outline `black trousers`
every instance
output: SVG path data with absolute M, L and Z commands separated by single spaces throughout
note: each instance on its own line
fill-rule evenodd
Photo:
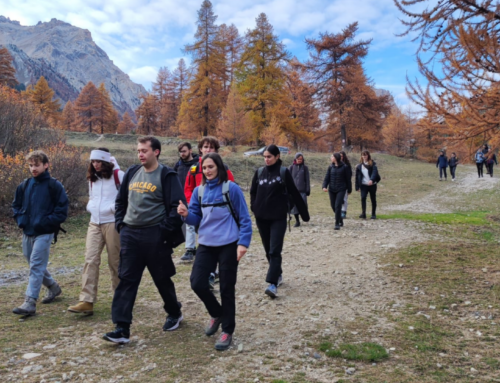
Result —
M 227 333 L 232 334 L 235 328 L 236 302 L 235 304 L 235 287 L 237 280 L 237 270 L 238 266 L 237 255 L 237 242 L 219 247 L 211 247 L 199 245 L 197 252 L 190 279 L 192 289 L 198 296 L 204 304 L 211 317 L 216 318 L 222 317 L 222 330 Z M 210 289 L 208 280 L 211 273 L 219 264 L 219 279 L 221 299 L 221 305 Z
M 450 166 L 450 173 L 452 177 L 452 179 L 455 179 L 456 166 Z
M 372 206 L 372 216 L 375 216 L 376 214 L 377 203 L 376 198 L 377 184 L 369 186 L 367 185 L 361 185 L 360 188 L 361 198 L 362 210 L 363 214 L 366 214 L 366 204 L 368 193 L 370 196 L 370 198 Z
M 483 163 L 476 163 L 478 173 L 478 177 L 483 177 Z
M 492 178 L 493 176 L 493 171 L 494 163 L 490 163 L 492 164 L 486 164 L 488 171 L 488 172 Z
M 446 180 L 447 176 L 447 168 L 445 167 L 439 167 L 440 178 L 442 178 L 444 173 L 444 177 Z
M 181 315 L 180 309 L 181 305 L 177 300 L 175 286 L 171 279 L 171 275 L 175 274 L 171 258 L 172 250 L 168 244 L 163 241 L 160 225 L 146 228 L 131 228 L 124 225 L 120 232 L 120 242 L 121 246 L 120 255 L 119 274 L 120 282 L 115 291 L 112 306 L 112 319 L 114 324 L 128 325 L 132 324 L 132 313 L 138 290 L 144 270 L 147 267 L 164 302 L 164 308 L 167 313 L 175 318 Z
M 340 190 L 342 191 L 335 192 L 329 191 L 329 194 L 331 206 L 332 209 L 335 214 L 335 226 L 339 225 L 342 220 L 341 211 L 345 196 L 346 190 Z
M 281 254 L 282 252 L 284 239 L 287 227 L 287 219 L 277 220 L 263 220 L 256 217 L 256 222 L 266 254 L 269 265 L 268 272 L 266 278 L 266 282 L 272 284 L 277 285 L 280 275 L 282 275 L 282 258 Z

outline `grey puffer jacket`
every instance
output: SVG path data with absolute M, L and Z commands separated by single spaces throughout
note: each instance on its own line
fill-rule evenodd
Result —
M 295 184 L 297 188 L 300 193 L 305 193 L 308 197 L 310 194 L 310 176 L 308 168 L 304 163 L 299 165 L 294 163 L 294 164 L 290 165 L 289 170 L 293 178 Z

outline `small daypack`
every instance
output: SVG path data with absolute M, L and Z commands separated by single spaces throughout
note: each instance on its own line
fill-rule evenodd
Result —
M 115 184 L 116 189 L 119 190 L 121 185 L 119 178 L 119 173 L 120 169 L 115 169 L 113 172 L 113 176 Z M 90 184 L 91 190 L 92 188 L 93 182 L 91 182 Z
M 201 207 L 219 207 L 226 206 L 230 212 L 239 229 L 240 226 L 239 220 L 236 214 L 234 208 L 231 202 L 229 190 L 230 184 L 233 181 L 225 181 L 222 185 L 223 202 L 212 204 L 203 204 L 202 201 L 203 196 L 205 187 L 205 185 L 198 186 L 198 197 L 199 203 Z

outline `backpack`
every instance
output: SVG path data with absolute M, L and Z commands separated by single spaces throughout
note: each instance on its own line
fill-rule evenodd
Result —
M 477 152 L 475 156 L 476 163 L 483 163 L 484 159 L 484 156 L 482 152 Z
M 120 169 L 115 169 L 113 172 L 113 176 L 115 184 L 117 190 L 119 190 L 121 185 L 119 178 L 119 173 Z M 91 189 L 92 189 L 93 182 L 90 183 Z
M 56 185 L 57 179 L 53 177 L 51 177 L 49 181 L 49 193 L 51 196 L 54 207 L 57 203 L 56 196 Z M 54 240 L 52 244 L 54 245 L 57 243 L 59 231 L 61 231 L 65 234 L 68 232 L 65 230 L 59 225 L 59 226 L 54 233 Z M 33 177 L 24 179 L 21 188 L 23 195 L 23 200 L 27 184 L 31 178 Z
M 202 200 L 204 192 L 205 185 L 198 186 L 198 197 L 199 203 L 201 207 L 216 207 L 227 206 L 227 207 L 236 223 L 239 229 L 240 225 L 238 217 L 237 217 L 233 206 L 231 202 L 230 197 L 229 189 L 231 181 L 225 181 L 222 185 L 223 202 L 219 203 L 211 204 L 202 204 Z

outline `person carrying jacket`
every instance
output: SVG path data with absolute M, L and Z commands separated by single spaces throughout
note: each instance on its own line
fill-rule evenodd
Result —
M 476 153 L 475 156 L 475 160 L 477 168 L 478 174 L 478 178 L 479 178 L 483 177 L 483 173 L 484 161 L 485 159 L 483 151 L 479 148 Z
M 184 142 L 178 145 L 179 156 L 180 158 L 174 166 L 174 170 L 176 171 L 183 190 L 185 185 L 186 179 L 192 166 L 198 164 L 199 160 L 199 156 L 192 153 L 192 145 L 188 142 Z M 195 227 L 184 223 L 183 226 L 183 232 L 186 238 L 185 247 L 185 253 L 181 258 L 182 261 L 192 261 L 196 252 L 196 236 Z
M 89 198 L 87 209 L 91 216 L 86 239 L 85 263 L 82 275 L 82 288 L 79 298 L 79 303 L 68 308 L 69 312 L 93 315 L 93 306 L 97 298 L 99 275 L 99 269 L 102 251 L 106 245 L 108 264 L 111 276 L 111 285 L 113 293 L 119 284 L 118 271 L 120 256 L 120 239 L 115 227 L 115 200 L 124 175 L 114 157 L 111 156 L 107 148 L 100 148 L 91 152 L 87 175 L 87 179 L 89 183 Z
M 457 153 L 453 152 L 449 160 L 450 173 L 452 177 L 452 181 L 455 181 L 456 173 L 456 168 L 459 162 L 458 157 L 457 159 L 456 154 Z
M 202 157 L 202 165 L 203 177 L 202 186 L 195 188 L 188 208 L 180 202 L 178 212 L 186 222 L 194 226 L 199 226 L 199 246 L 190 279 L 192 289 L 203 302 L 211 318 L 204 332 L 208 336 L 214 335 L 222 324 L 222 332 L 215 345 L 215 349 L 220 350 L 228 349 L 232 341 L 235 325 L 236 306 L 235 301 L 235 291 L 238 263 L 246 253 L 251 241 L 252 231 L 252 224 L 244 196 L 239 186 L 228 180 L 227 172 L 220 156 L 216 153 L 209 153 Z M 219 264 L 221 305 L 217 300 L 210 288 L 208 281 L 210 272 Z M 228 186 L 228 196 L 223 195 L 224 185 Z M 199 194 L 202 187 L 203 193 Z M 229 197 L 229 202 L 224 198 Z
M 362 214 L 358 217 L 366 220 L 366 204 L 367 196 L 369 193 L 372 206 L 372 212 L 371 219 L 376 219 L 376 213 L 377 203 L 376 199 L 377 185 L 379 178 L 378 169 L 375 162 L 373 161 L 369 152 L 367 151 L 363 151 L 360 159 L 360 163 L 356 166 L 355 187 L 355 191 L 360 191 L 361 196 Z
M 50 160 L 43 151 L 37 150 L 28 154 L 26 158 L 32 178 L 25 180 L 17 187 L 14 200 L 12 204 L 13 216 L 19 228 L 23 230 L 22 247 L 24 256 L 28 262 L 30 267 L 28 285 L 26 290 L 24 303 L 13 310 L 14 314 L 28 316 L 36 314 L 36 305 L 42 285 L 48 289 L 46 296 L 42 299 L 42 303 L 47 304 L 53 302 L 57 296 L 61 295 L 62 291 L 59 285 L 52 277 L 47 268 L 52 240 L 56 237 L 62 223 L 66 220 L 68 213 L 68 199 L 64 188 L 60 182 L 51 177 L 48 169 Z
M 265 167 L 257 169 L 252 180 L 250 193 L 251 199 L 251 209 L 254 214 L 269 265 L 266 280 L 269 284 L 264 293 L 272 298 L 278 297 L 277 287 L 283 283 L 282 270 L 282 258 L 281 254 L 287 226 L 287 217 L 289 213 L 290 201 L 296 206 L 303 221 L 308 222 L 310 218 L 307 207 L 293 180 L 291 173 L 287 168 L 282 168 L 282 162 L 280 158 L 280 149 L 273 144 L 266 147 L 264 153 Z
M 305 161 L 302 153 L 298 152 L 297 151 L 294 161 L 292 165 L 290 165 L 289 170 L 293 178 L 294 182 L 307 207 L 307 198 L 310 194 L 310 179 L 309 170 L 307 166 L 305 165 Z M 294 216 L 296 220 L 294 227 L 300 227 L 300 215 L 297 207 L 294 206 L 291 212 Z
M 186 177 L 184 185 L 184 191 L 187 202 L 190 203 L 190 202 L 194 189 L 201 184 L 203 176 L 201 164 L 202 158 L 200 157 L 212 152 L 218 153 L 220 146 L 219 142 L 215 137 L 207 136 L 200 140 L 198 144 L 200 155 L 198 162 L 192 165 Z M 180 259 L 184 261 L 192 261 L 196 253 L 196 233 L 194 227 L 187 228 L 186 235 L 186 253 Z M 234 177 L 231 171 L 225 165 L 228 175 L 228 179 L 234 182 Z M 211 277 L 211 285 L 215 284 L 215 269 Z
M 115 325 L 115 330 L 104 335 L 102 339 L 121 344 L 129 342 L 133 308 L 144 269 L 147 267 L 164 303 L 164 309 L 168 315 L 162 330 L 169 331 L 177 329 L 182 320 L 181 305 L 177 299 L 174 283 L 171 278 L 176 272 L 172 257 L 173 249 L 184 241 L 182 230 L 182 220 L 177 211 L 179 201 L 186 202 L 177 174 L 170 168 L 159 163 L 158 158 L 161 152 L 161 142 L 152 136 L 138 138 L 138 155 L 141 165 L 134 165 L 127 170 L 116 199 L 115 208 L 115 228 L 119 232 L 121 246 L 119 272 L 120 281 L 115 291 L 112 304 L 112 320 Z
M 347 166 L 349 173 L 349 178 L 353 179 L 352 178 L 352 167 L 348 157 L 345 151 L 340 151 L 341 157 L 341 161 Z M 341 215 L 342 219 L 346 218 L 348 205 L 348 198 L 349 194 L 346 190 L 342 207 Z
M 442 179 L 444 173 L 444 179 L 447 180 L 447 175 L 448 159 L 445 155 L 444 151 L 442 149 L 436 163 L 436 167 L 439 168 L 440 177 L 440 181 L 444 180 Z
M 490 176 L 491 177 L 493 177 L 493 170 L 494 164 L 498 164 L 496 155 L 490 147 L 489 150 L 486 156 L 486 158 L 485 160 L 487 169 Z
M 329 192 L 331 207 L 335 215 L 335 230 L 339 230 L 342 225 L 343 227 L 343 221 L 341 211 L 346 191 L 349 195 L 352 191 L 352 184 L 351 177 L 352 173 L 345 164 L 341 161 L 341 157 L 340 153 L 333 153 L 331 156 L 331 164 L 328 168 L 323 183 L 322 188 L 324 192 Z

